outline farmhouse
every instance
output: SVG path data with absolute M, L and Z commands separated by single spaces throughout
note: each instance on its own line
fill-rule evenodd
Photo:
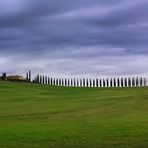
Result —
M 7 81 L 22 81 L 26 80 L 23 76 L 19 75 L 10 75 L 8 76 L 7 77 Z

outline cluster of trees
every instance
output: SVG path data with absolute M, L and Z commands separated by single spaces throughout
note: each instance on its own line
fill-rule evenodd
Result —
M 5 72 L 1 74 L 3 75 L 0 77 L 1 80 L 6 81 L 7 79 L 7 74 Z
M 31 71 L 29 70 L 30 71 L 26 73 L 26 80 L 27 82 L 31 82 Z

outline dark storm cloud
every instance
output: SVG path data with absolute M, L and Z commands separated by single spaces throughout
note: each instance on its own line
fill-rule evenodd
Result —
M 19 71 L 24 71 L 30 68 L 36 72 L 40 72 L 54 74 L 80 75 L 89 74 L 124 74 L 147 73 L 144 67 L 148 64 L 147 58 L 148 50 L 147 51 L 148 43 L 148 20 L 147 16 L 148 12 L 147 6 L 148 4 L 147 0 L 134 0 L 130 1 L 126 0 L 112 0 L 108 1 L 100 0 L 53 0 L 0 0 L 0 66 L 3 67 L 0 71 L 8 71 L 12 72 Z M 10 63 L 14 65 L 12 68 Z

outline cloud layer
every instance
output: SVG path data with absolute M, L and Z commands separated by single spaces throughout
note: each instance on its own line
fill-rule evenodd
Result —
M 113 75 L 147 74 L 148 72 L 147 68 L 148 62 L 148 20 L 147 16 L 148 12 L 147 6 L 148 2 L 147 0 L 133 0 L 129 1 L 115 0 L 106 1 L 102 0 L 61 0 L 63 1 L 55 0 L 1 0 L 0 5 L 0 72 L 6 71 L 12 73 L 20 72 L 23 73 L 30 68 L 36 73 L 44 73 L 50 75 L 61 75 L 77 76 L 82 75 L 86 76 Z

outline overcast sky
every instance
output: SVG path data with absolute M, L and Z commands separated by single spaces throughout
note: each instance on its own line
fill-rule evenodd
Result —
M 112 75 L 131 75 L 136 74 L 143 75 L 148 74 L 148 0 L 0 0 L 0 72 L 17 73 L 22 74 L 30 68 L 34 73 L 40 73 L 49 75 L 62 76 L 66 75 L 73 76 L 89 76 Z

